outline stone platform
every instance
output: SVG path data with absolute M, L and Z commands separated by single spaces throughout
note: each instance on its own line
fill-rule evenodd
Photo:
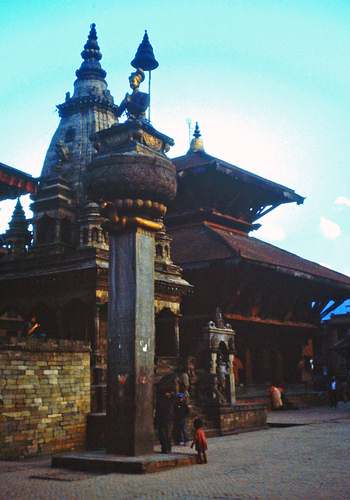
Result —
M 267 405 L 250 401 L 243 403 L 238 402 L 233 406 L 225 405 L 221 406 L 215 405 L 191 405 L 191 414 L 187 421 L 187 426 L 188 432 L 192 427 L 193 418 L 200 417 L 204 422 L 205 433 L 209 437 L 266 429 Z M 98 450 L 104 447 L 106 442 L 105 430 L 106 428 L 106 413 L 89 413 L 87 420 L 87 448 L 90 450 Z
M 139 474 L 159 472 L 168 469 L 190 465 L 197 464 L 197 455 L 194 453 L 176 453 L 164 454 L 155 452 L 154 454 L 133 457 L 107 454 L 103 451 L 85 451 L 81 452 L 68 453 L 53 456 L 51 463 L 52 467 L 83 471 L 110 473 L 122 473 Z

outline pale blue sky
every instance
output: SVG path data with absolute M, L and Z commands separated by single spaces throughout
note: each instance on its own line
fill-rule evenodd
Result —
M 49 0 L 0 0 L 0 58 L 2 65 L 0 84 L 0 110 L 1 114 L 0 161 L 39 176 L 46 150 L 58 122 L 55 105 L 62 102 L 66 91 L 72 91 L 75 71 L 81 64 L 80 54 L 92 21 L 96 23 L 109 88 L 118 104 L 127 91 L 130 63 L 146 28 L 160 66 L 153 74 L 152 119 L 154 126 L 176 140 L 171 156 L 183 154 L 188 148 L 187 118 L 199 121 L 207 152 L 294 189 L 307 198 L 303 206 L 281 207 L 261 221 L 264 227 L 255 235 L 286 249 L 350 275 L 350 174 L 348 165 L 350 153 L 350 92 L 350 2 L 333 0 L 304 1 L 270 0 L 162 1 L 158 0 L 123 2 L 96 0 L 89 1 Z M 2 204 L 0 231 L 5 229 L 11 205 Z

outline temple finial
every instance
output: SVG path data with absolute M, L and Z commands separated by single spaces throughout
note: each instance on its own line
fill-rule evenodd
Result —
M 31 234 L 28 228 L 29 223 L 25 216 L 23 208 L 19 198 L 18 199 L 12 215 L 11 220 L 9 223 L 9 229 L 6 231 L 5 236 L 6 241 L 10 248 L 10 252 L 13 254 L 19 254 L 25 252 L 27 246 L 30 242 L 31 238 Z
M 195 130 L 194 131 L 193 136 L 194 138 L 192 139 L 188 153 L 204 151 L 204 148 L 203 141 L 201 138 L 201 133 L 200 131 L 198 122 L 196 122 Z
M 148 108 L 148 121 L 151 122 L 151 116 L 150 112 L 151 106 L 150 107 L 151 97 L 151 71 L 157 68 L 159 65 L 158 61 L 155 58 L 152 46 L 149 41 L 147 30 L 146 29 L 142 41 L 138 48 L 134 58 L 131 62 L 132 66 L 137 69 L 141 69 L 144 71 L 148 71 L 148 93 L 149 97 Z
M 81 53 L 81 57 L 83 58 L 83 62 L 80 68 L 76 72 L 76 76 L 80 79 L 91 79 L 95 78 L 100 79 L 104 79 L 106 76 L 106 72 L 102 68 L 100 62 L 102 55 L 97 41 L 96 24 L 92 23 L 90 26 L 90 30 L 87 41 L 84 46 L 84 49 Z
M 93 23 L 90 25 L 90 29 L 89 38 L 95 38 L 93 39 L 97 40 L 96 25 L 97 24 Z
M 193 135 L 195 138 L 199 138 L 201 135 L 198 122 L 196 122 L 195 129 Z
M 131 64 L 135 69 L 140 68 L 146 71 L 151 71 L 157 68 L 159 65 L 158 61 L 155 58 L 152 46 L 149 41 L 147 30 L 146 29 L 142 41 L 138 48 L 134 58 L 131 62 Z

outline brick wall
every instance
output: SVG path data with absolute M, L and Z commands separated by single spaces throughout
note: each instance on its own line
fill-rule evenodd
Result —
M 21 340 L 11 339 L 0 345 L 0 459 L 9 458 L 16 458 L 39 454 L 49 454 L 60 451 L 78 449 L 84 447 L 86 438 L 86 417 L 90 410 L 90 350 L 87 344 L 75 341 L 49 341 L 38 339 Z
M 220 424 L 220 433 L 222 435 L 245 431 L 261 429 L 267 426 L 267 406 L 260 404 L 256 404 L 242 405 L 238 404 L 231 408 L 221 408 L 219 412 Z

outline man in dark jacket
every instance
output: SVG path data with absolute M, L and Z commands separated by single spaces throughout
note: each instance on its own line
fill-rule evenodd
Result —
M 158 434 L 161 446 L 161 453 L 171 453 L 171 434 L 174 411 L 174 393 L 164 388 L 159 390 L 157 396 L 155 418 L 155 423 L 158 430 Z

